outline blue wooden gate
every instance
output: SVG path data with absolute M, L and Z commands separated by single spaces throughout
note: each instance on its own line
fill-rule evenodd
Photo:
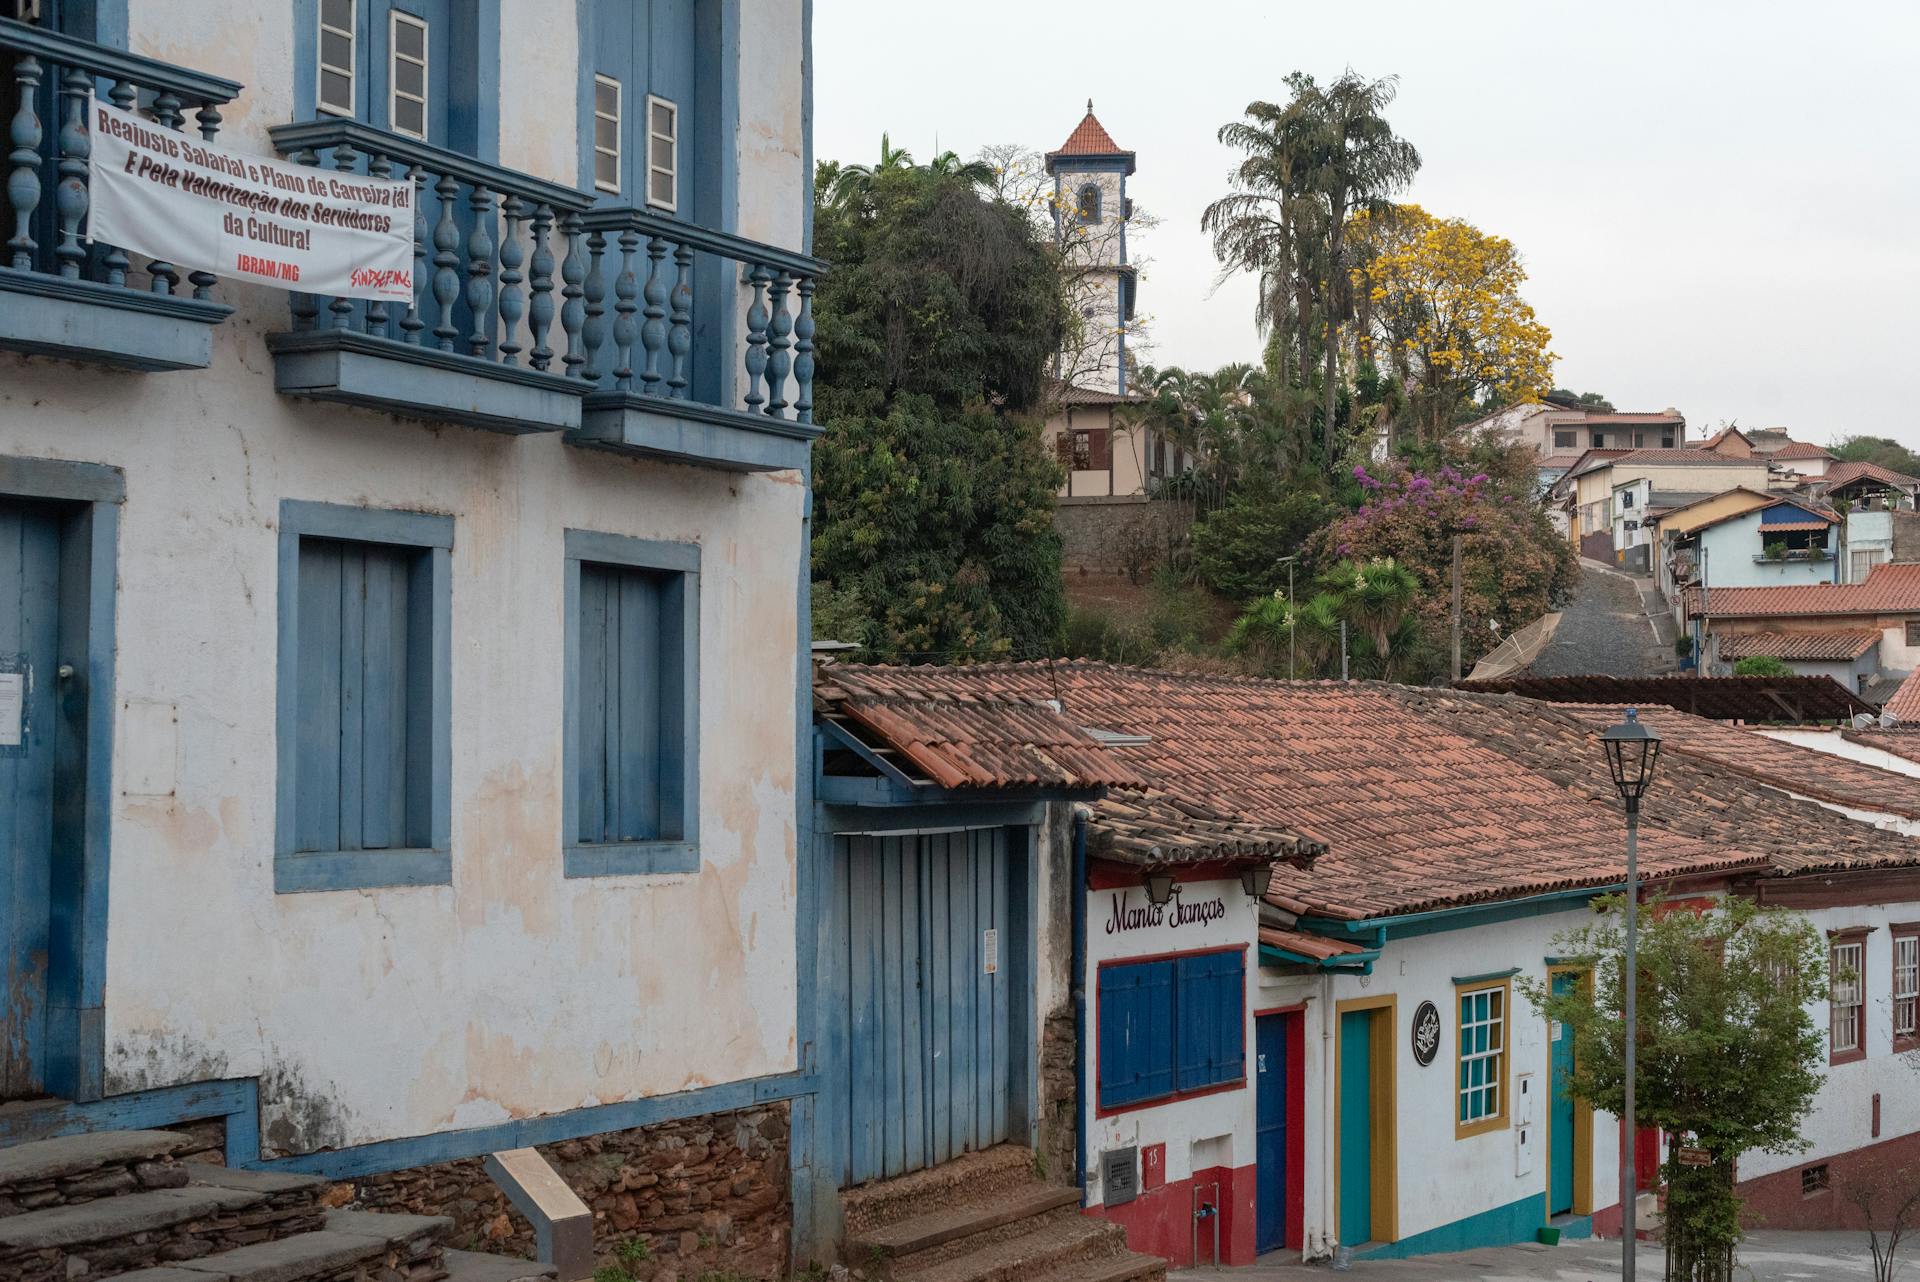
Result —
M 40 1095 L 46 1078 L 48 977 L 52 940 L 52 881 L 56 814 L 56 759 L 61 747 L 57 712 L 61 523 L 50 510 L 33 504 L 0 502 L 0 859 L 0 983 L 0 1100 Z
M 844 993 L 846 1030 L 841 1183 L 848 1186 L 928 1167 L 1008 1139 L 1017 1110 L 1012 1099 L 1016 1045 L 1009 979 L 1012 866 L 1006 829 L 984 829 L 930 834 L 836 838 L 835 940 L 838 987 Z

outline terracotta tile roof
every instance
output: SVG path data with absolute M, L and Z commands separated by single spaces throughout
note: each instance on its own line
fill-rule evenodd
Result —
M 1151 398 L 1135 392 L 1117 393 L 1096 389 L 1085 388 L 1070 384 L 1058 389 L 1057 395 L 1059 402 L 1065 405 L 1111 405 L 1141 403 Z
M 1920 722 L 1920 670 L 1908 676 L 1883 706 L 1882 712 L 1903 721 Z
M 1120 148 L 1093 114 L 1091 102 L 1089 102 L 1088 111 L 1062 146 L 1052 154 L 1075 156 L 1098 155 L 1132 155 Z
M 1651 412 L 1631 412 L 1587 411 L 1583 423 L 1587 426 L 1684 425 L 1684 416 L 1673 411 Z
M 1751 728 L 1705 719 L 1670 709 L 1643 712 L 1643 720 L 1662 736 L 1662 758 L 1684 754 L 1756 782 L 1833 804 L 1920 818 L 1920 778 L 1900 775 L 1768 737 Z M 1561 705 L 1596 732 L 1618 722 L 1622 711 L 1617 707 Z M 1920 863 L 1920 844 L 1915 844 L 1914 859 Z
M 1759 617 L 1872 615 L 1920 612 L 1920 563 L 1890 562 L 1874 566 L 1864 581 L 1855 585 L 1826 583 L 1783 586 L 1714 588 L 1709 591 L 1706 606 L 1709 617 Z M 1698 601 L 1689 604 L 1689 616 L 1699 613 Z
M 1817 661 L 1850 661 L 1868 652 L 1880 643 L 1883 634 L 1876 630 L 1827 630 L 1800 632 L 1779 632 L 1767 631 L 1717 634 L 1720 658 L 1730 661 L 1753 656 L 1771 656 L 1786 660 Z
M 1276 949 L 1317 961 L 1351 955 L 1367 951 L 1362 945 L 1353 941 L 1336 939 L 1300 931 L 1277 927 L 1261 926 L 1258 932 L 1259 943 L 1264 947 Z
M 1817 445 L 1801 442 L 1790 442 L 1783 447 L 1769 451 L 1761 451 L 1769 460 L 1806 460 L 1829 459 L 1834 457 L 1829 451 Z
M 1727 426 L 1706 439 L 1696 444 L 1693 448 L 1712 450 L 1724 442 L 1731 436 L 1738 436 L 1752 445 L 1751 439 L 1747 435 L 1735 426 Z
M 1833 721 L 1873 711 L 1869 704 L 1828 676 L 1750 677 L 1695 677 L 1682 675 L 1635 677 L 1592 674 L 1569 676 L 1526 676 L 1462 681 L 1453 688 L 1484 693 L 1508 693 L 1555 703 L 1604 705 L 1612 708 L 1662 706 L 1720 720 L 1767 721 Z
M 1888 486 L 1911 490 L 1920 486 L 1920 479 L 1902 474 L 1874 463 L 1861 461 L 1842 461 L 1834 464 L 1828 468 L 1823 476 L 1809 479 L 1833 489 L 1864 479 L 1877 481 Z
M 1895 727 L 1877 728 L 1862 731 L 1846 730 L 1841 732 L 1843 738 L 1854 743 L 1884 751 L 1902 759 L 1920 764 L 1920 728 Z
M 1643 710 L 1642 720 L 1662 736 L 1662 754 L 1643 811 L 1643 835 L 1650 826 L 1721 849 L 1735 847 L 1762 855 L 1775 875 L 1920 864 L 1920 842 L 1791 797 L 1788 791 L 1824 801 L 1897 814 L 1920 802 L 1920 781 L 1766 737 L 1758 732 L 1660 708 Z M 1617 820 L 1617 801 L 1598 741 L 1599 730 L 1621 719 L 1619 706 L 1542 705 L 1516 696 L 1392 687 L 1398 697 L 1425 718 L 1524 761 L 1569 790 L 1603 804 Z
M 1414 714 L 1385 687 L 1178 674 L 1074 662 L 988 665 L 965 668 L 862 668 L 858 680 L 872 692 L 1060 700 L 1072 721 L 1146 738 L 1110 749 L 1151 779 L 1156 793 L 1230 811 L 1245 822 L 1300 832 L 1328 848 L 1310 871 L 1279 869 L 1270 899 L 1301 915 L 1357 919 L 1613 883 L 1622 875 L 1619 818 L 1598 796 L 1572 796 L 1526 761 L 1517 761 Z M 1755 853 L 1653 830 L 1642 843 L 1650 875 L 1766 866 Z M 1562 738 L 1591 738 L 1576 722 L 1562 721 Z M 1094 805 L 1096 825 L 1103 824 L 1117 793 Z M 832 665 L 827 676 L 843 682 L 844 666 Z M 1551 711 L 1514 701 L 1537 717 Z
M 1748 463 L 1758 468 L 1765 468 L 1765 457 L 1757 455 L 1750 457 L 1720 454 L 1702 449 L 1678 447 L 1674 448 L 1645 448 L 1632 450 L 1613 460 L 1615 464 L 1675 465 L 1682 466 L 1737 466 Z

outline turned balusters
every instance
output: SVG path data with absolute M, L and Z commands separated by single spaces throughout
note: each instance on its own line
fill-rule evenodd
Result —
M 773 276 L 771 270 L 763 266 L 754 266 L 748 275 L 754 294 L 747 315 L 747 349 L 744 360 L 748 378 L 747 390 L 744 400 L 748 412 L 758 413 L 765 401 L 762 391 L 763 381 L 768 362 L 767 344 L 770 319 L 766 298 L 768 285 Z
M 693 252 L 689 246 L 680 243 L 674 247 L 675 281 L 671 296 L 671 316 L 668 339 L 671 367 L 667 378 L 668 396 L 683 400 L 688 395 L 689 379 L 688 362 L 692 341 L 691 313 L 692 301 L 691 275 Z
M 467 241 L 467 282 L 466 299 L 471 327 L 467 340 L 470 355 L 485 356 L 489 347 L 488 319 L 494 293 L 494 243 L 492 237 L 492 191 L 484 185 L 474 184 L 468 202 L 472 225 Z
M 587 275 L 582 215 L 576 211 L 568 211 L 560 221 L 568 248 L 561 264 L 562 291 L 561 322 L 567 345 L 562 361 L 565 375 L 579 378 L 588 360 L 583 337 L 585 319 L 584 282 Z
M 60 155 L 57 165 L 56 207 L 59 239 L 54 251 L 60 277 L 78 280 L 88 253 L 81 240 L 80 229 L 88 208 L 88 160 L 92 143 L 85 116 L 92 89 L 91 77 L 78 68 L 68 68 L 61 80 L 62 125 L 58 136 Z
M 168 129 L 179 129 L 184 122 L 184 105 L 180 97 L 171 91 L 163 91 L 154 96 L 153 115 L 157 123 Z M 151 293 L 171 296 L 175 293 L 180 277 L 177 267 L 170 262 L 156 259 L 150 262 L 147 269 L 151 280 Z
M 525 311 L 526 301 L 520 268 L 524 260 L 525 248 L 521 241 L 521 229 L 526 220 L 526 207 L 517 195 L 509 193 L 501 206 L 505 227 L 499 250 L 500 271 L 499 326 L 498 345 L 502 365 L 518 365 L 518 354 L 523 349 L 518 340 L 519 322 Z
M 389 336 L 389 310 L 385 300 L 373 299 L 367 301 L 364 318 L 364 329 L 366 333 L 383 337 Z M 368 176 L 378 179 L 391 178 L 392 165 L 388 157 L 381 153 L 374 153 L 369 157 Z
M 787 305 L 787 298 L 793 283 L 793 277 L 783 270 L 775 274 L 770 293 L 770 322 L 768 330 L 768 359 L 767 366 L 768 400 L 765 412 L 773 417 L 784 417 L 788 402 L 785 398 L 785 385 L 791 362 L 790 350 L 793 321 Z
M 798 314 L 794 323 L 794 372 L 796 381 L 795 416 L 798 422 L 812 423 L 812 398 L 815 361 L 813 299 L 815 285 L 812 277 L 802 276 L 798 283 Z
M 423 166 L 417 163 L 410 167 L 408 176 L 413 185 L 414 220 L 413 227 L 413 300 L 399 321 L 403 342 L 417 346 L 421 341 L 421 332 L 425 327 L 423 313 L 430 291 L 429 274 L 427 270 L 428 249 L 431 233 L 425 212 L 428 188 L 428 176 Z
M 459 233 L 453 210 L 460 185 L 452 176 L 442 174 L 434 188 L 440 203 L 440 214 L 433 233 L 435 270 L 433 282 L 433 291 L 437 315 L 433 330 L 438 349 L 453 352 L 459 332 L 453 321 L 453 306 L 459 295 Z
M 549 242 L 554 215 L 550 204 L 538 203 L 531 219 L 533 250 L 530 263 L 531 291 L 528 325 L 532 346 L 529 356 L 530 364 L 535 370 L 548 371 L 553 354 L 546 338 L 555 314 L 553 296 L 555 261 Z
M 350 328 L 356 300 L 341 294 L 333 298 L 328 306 L 333 318 L 331 327 L 343 330 Z M 356 169 L 360 153 L 344 139 L 334 147 L 332 159 L 335 171 L 345 174 L 352 174 Z
M 588 383 L 597 384 L 602 377 L 601 356 L 607 333 L 604 302 L 607 288 L 604 272 L 605 235 L 596 229 L 586 237 L 588 263 L 584 284 L 584 322 L 582 331 L 586 362 L 582 375 Z
M 215 141 L 222 118 L 216 104 L 209 102 L 202 104 L 195 115 L 203 140 L 211 143 Z M 196 300 L 207 301 L 212 299 L 213 288 L 218 278 L 214 273 L 202 270 L 190 273 L 188 280 L 193 286 L 193 296 Z
M 8 244 L 13 269 L 32 270 L 37 245 L 32 233 L 32 223 L 41 198 L 40 153 L 43 131 L 35 105 L 42 74 L 41 64 L 32 55 L 21 55 L 14 64 L 13 77 L 18 97 L 18 106 L 10 121 L 9 138 L 12 149 L 9 153 L 8 200 L 14 213 L 15 231 Z

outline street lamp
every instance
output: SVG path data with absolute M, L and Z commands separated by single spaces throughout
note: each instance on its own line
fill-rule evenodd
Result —
M 1171 901 L 1175 885 L 1175 878 L 1173 872 L 1164 868 L 1155 868 L 1148 871 L 1142 878 L 1150 904 L 1162 907 Z
M 1626 933 L 1624 967 L 1624 1133 L 1619 1158 L 1618 1178 L 1622 1208 L 1622 1282 L 1635 1281 L 1636 1248 L 1634 1151 L 1637 1020 L 1637 968 L 1636 955 L 1638 892 L 1637 869 L 1637 832 L 1640 803 L 1651 780 L 1659 752 L 1660 736 L 1639 721 L 1636 709 L 1627 708 L 1624 722 L 1605 731 L 1601 736 L 1614 786 L 1625 805 L 1627 830 L 1626 905 Z

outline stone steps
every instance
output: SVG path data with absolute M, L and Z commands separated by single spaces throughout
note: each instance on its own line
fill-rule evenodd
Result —
M 280 1240 L 258 1243 L 195 1259 L 119 1275 L 118 1282 L 438 1282 L 449 1277 L 437 1239 L 452 1223 L 445 1217 L 386 1215 L 355 1212 L 332 1212 L 324 1229 Z M 469 1282 L 515 1282 L 509 1277 L 493 1277 Z
M 922 1267 L 1033 1231 L 1054 1220 L 1077 1217 L 1079 1194 L 1071 1188 L 1031 1182 L 995 1192 L 982 1199 L 900 1220 L 849 1238 L 846 1255 L 852 1260 L 877 1265 L 890 1261 L 893 1272 Z
M 447 1275 L 447 1282 L 544 1282 L 557 1276 L 555 1266 L 501 1255 L 448 1249 L 443 1252 L 443 1261 Z
M 1167 1272 L 1166 1262 L 1162 1258 L 1129 1251 L 1123 1255 L 1104 1260 L 1072 1265 L 1063 1271 L 1050 1271 L 1032 1282 L 1164 1282 Z
M 98 1132 L 23 1143 L 0 1149 L 0 1219 L 113 1197 L 141 1189 L 178 1187 L 186 1183 L 172 1155 L 193 1146 L 192 1139 L 171 1132 L 145 1130 Z
M 1025 1147 L 1007 1144 L 968 1154 L 941 1165 L 841 1193 L 842 1220 L 849 1238 L 863 1237 L 875 1230 L 904 1220 L 972 1204 L 1008 1190 L 1035 1183 L 1033 1152 Z
M 895 1282 L 1028 1282 L 1049 1274 L 1076 1279 L 1127 1254 L 1124 1229 L 1103 1220 L 1076 1216 L 927 1265 L 898 1267 L 890 1274 Z

